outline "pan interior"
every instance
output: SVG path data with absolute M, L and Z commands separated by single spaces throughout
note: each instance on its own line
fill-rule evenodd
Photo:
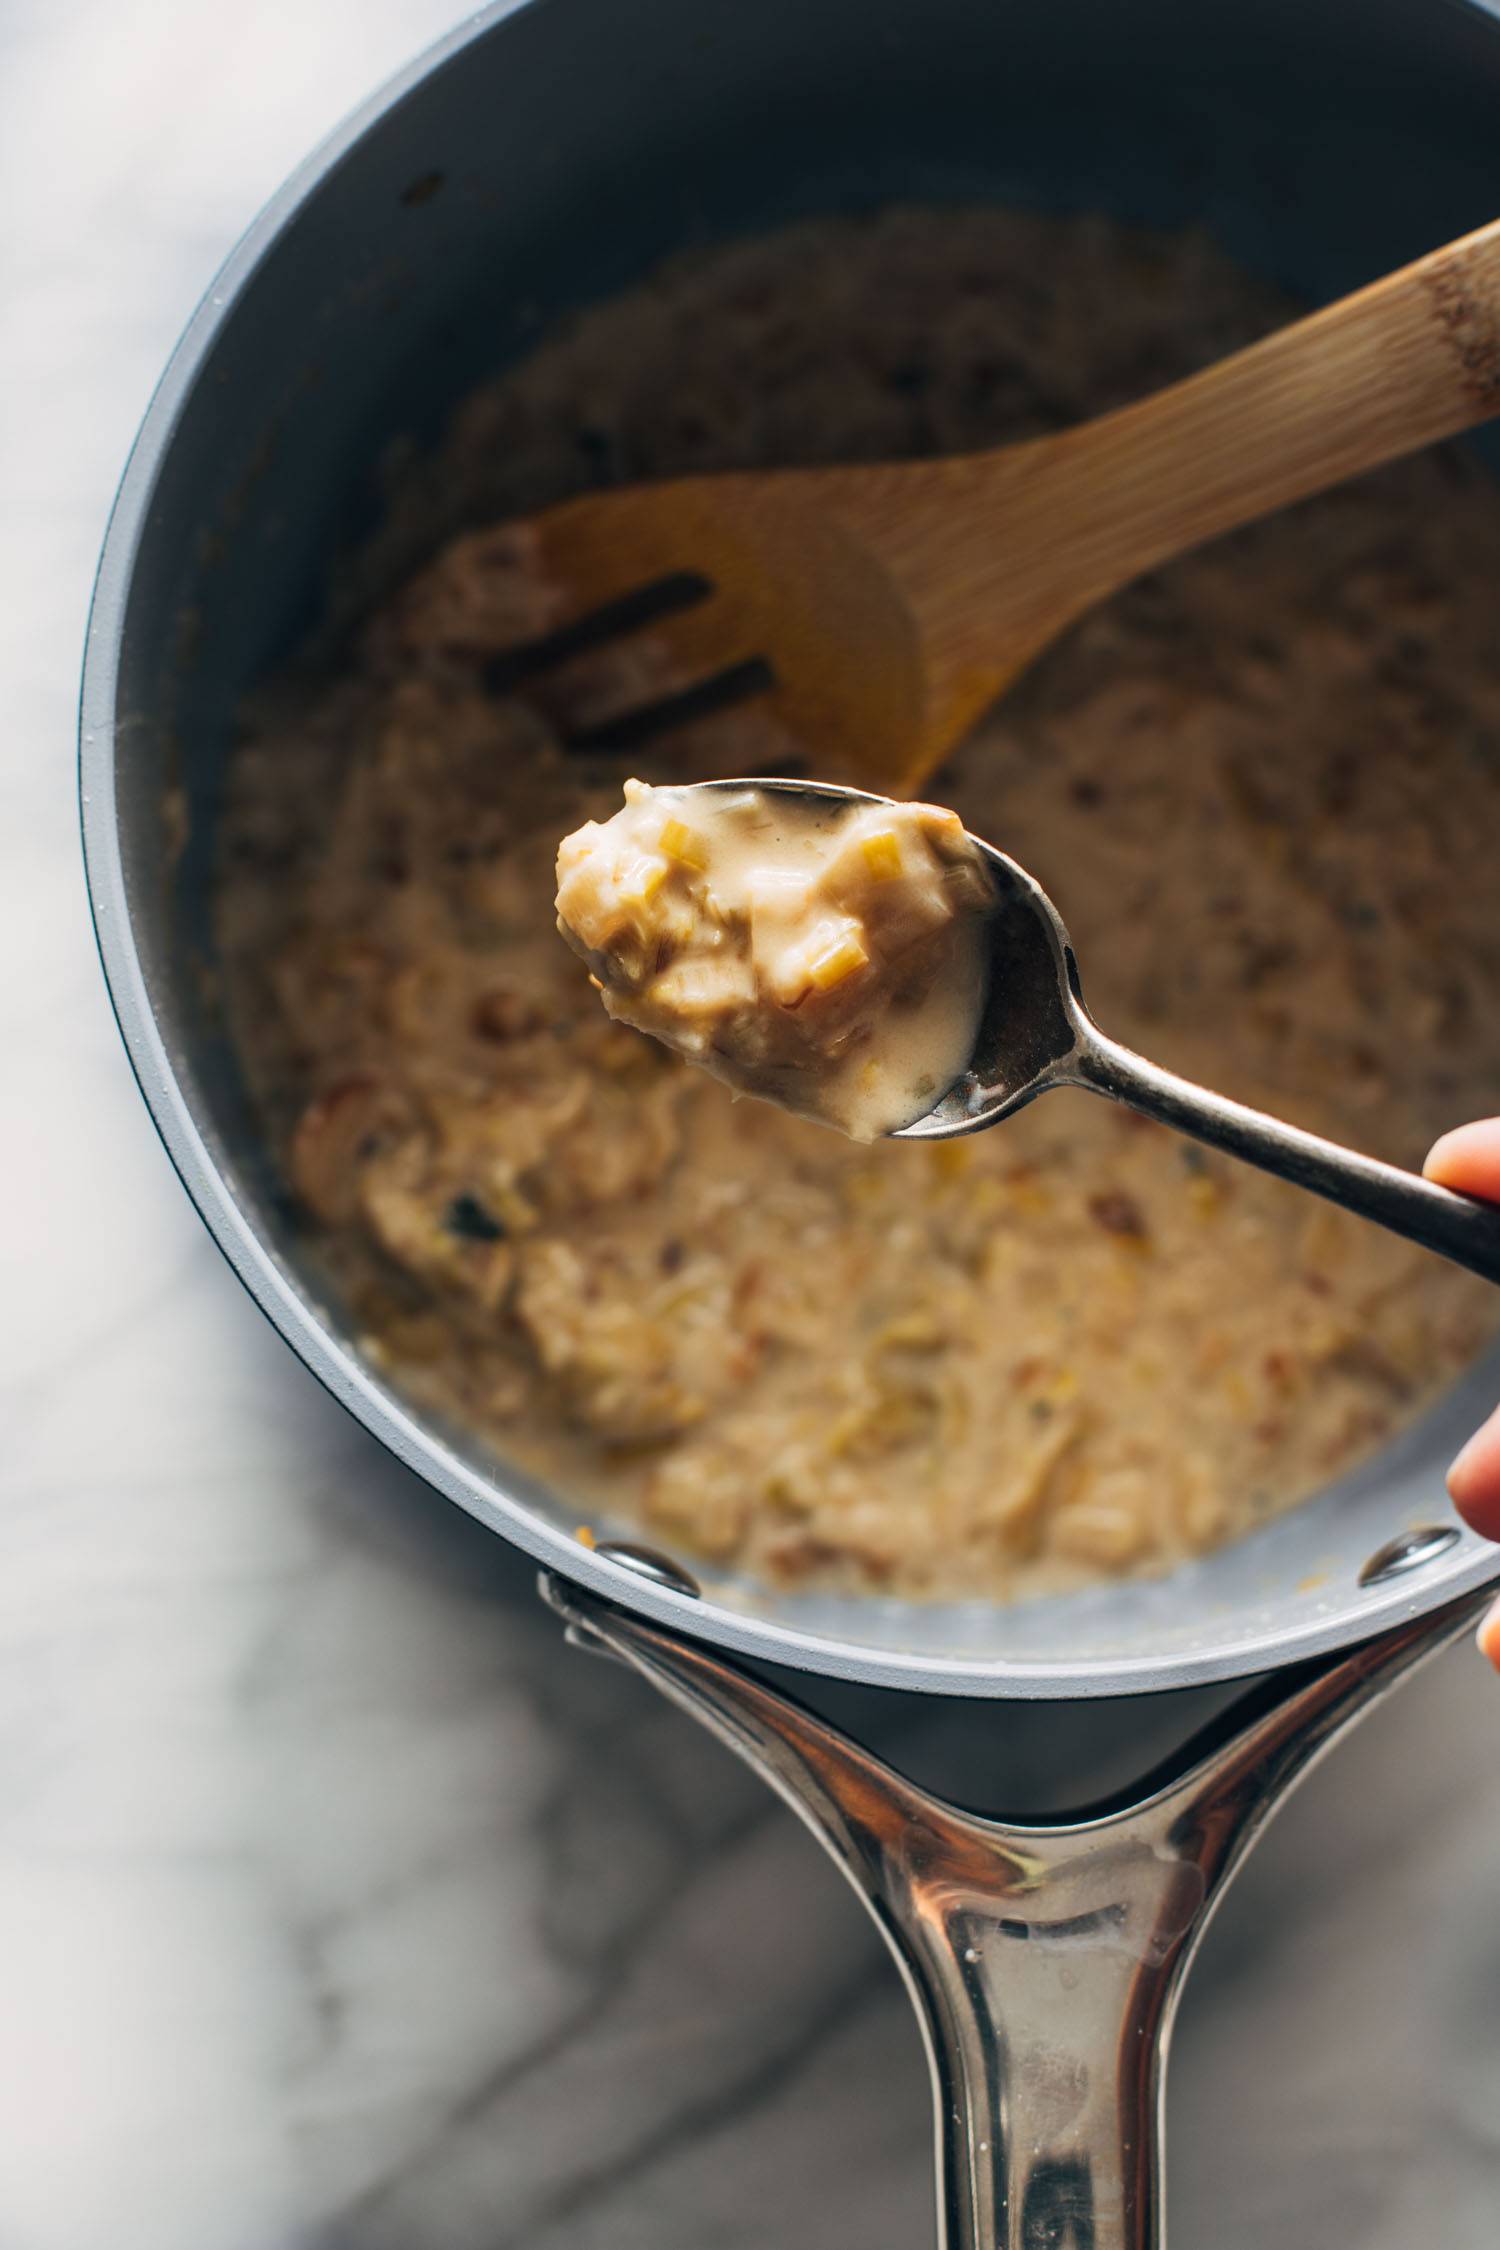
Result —
M 382 1437 L 452 1495 L 536 1552 L 609 1579 L 570 1543 L 574 1516 L 455 1431 L 421 1427 L 361 1364 L 302 1254 L 206 991 L 213 826 L 242 696 L 307 635 L 334 570 L 380 519 L 382 460 L 430 438 L 473 384 L 524 349 L 554 314 L 625 286 L 683 243 L 762 230 L 797 216 L 911 200 L 988 200 L 1205 228 L 1246 264 L 1310 300 L 1327 299 L 1491 217 L 1500 205 L 1500 32 L 1484 10 L 1393 4 L 1207 12 L 1162 1 L 1126 12 L 1096 0 L 975 11 L 962 0 L 768 0 L 754 11 L 705 11 L 669 0 L 621 12 L 610 0 L 538 0 L 473 24 L 313 163 L 242 248 L 175 360 L 134 459 L 102 571 L 85 699 L 85 790 L 91 881 L 111 984 L 144 1086 L 193 1195 L 246 1280 L 315 1368 Z M 1493 1360 L 1372 1465 L 1256 1536 L 1156 1583 L 1129 1583 L 1007 1609 L 713 1588 L 707 1618 L 741 1648 L 831 1671 L 1000 1692 L 1103 1692 L 1255 1670 L 1276 1656 L 1360 1637 L 1406 1606 L 1478 1580 L 1488 1552 L 1466 1537 L 1404 1580 L 1358 1584 L 1367 1557 L 1405 1527 L 1445 1516 L 1441 1470 L 1500 1384 Z M 412 558 L 376 544 L 372 592 Z M 188 842 L 179 859 L 161 806 L 181 801 Z

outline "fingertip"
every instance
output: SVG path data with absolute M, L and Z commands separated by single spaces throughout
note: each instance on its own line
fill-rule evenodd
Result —
M 1500 1673 L 1500 1602 L 1496 1602 L 1488 1611 L 1478 1630 L 1477 1641 L 1480 1651 L 1496 1670 Z
M 1450 1467 L 1447 1480 L 1448 1491 L 1460 1515 L 1470 1527 L 1484 1537 L 1500 1542 L 1500 1411 L 1496 1412 L 1468 1441 Z
M 1424 1175 L 1440 1185 L 1486 1200 L 1500 1201 L 1500 1119 L 1487 1119 L 1460 1126 L 1442 1135 L 1429 1151 L 1423 1165 Z

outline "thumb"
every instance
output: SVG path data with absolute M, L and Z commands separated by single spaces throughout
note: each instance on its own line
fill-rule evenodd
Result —
M 1428 1153 L 1423 1169 L 1426 1176 L 1439 1184 L 1479 1199 L 1500 1203 L 1500 1117 L 1467 1124 L 1444 1134 Z
M 1423 1171 L 1441 1185 L 1484 1200 L 1500 1202 L 1500 1117 L 1466 1124 L 1442 1136 L 1429 1152 Z M 1500 1416 L 1498 1412 L 1470 1439 L 1450 1468 L 1447 1486 L 1459 1513 L 1480 1535 L 1500 1541 Z M 1500 1666 L 1500 1611 L 1497 1607 L 1482 1630 L 1482 1644 Z

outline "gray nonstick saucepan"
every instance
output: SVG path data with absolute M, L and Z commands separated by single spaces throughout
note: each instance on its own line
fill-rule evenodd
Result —
M 1500 1387 L 1494 1361 L 1374 1464 L 1247 1541 L 1171 1576 L 1008 1609 L 698 1587 L 669 1557 L 576 1543 L 571 1509 L 461 1436 L 423 1422 L 366 1362 L 302 1258 L 201 977 L 218 787 L 242 695 L 309 630 L 335 564 L 375 523 L 377 462 L 393 437 L 420 440 L 553 313 L 624 285 L 682 243 L 899 197 L 1008 200 L 1207 227 L 1243 260 L 1314 299 L 1332 297 L 1492 217 L 1500 205 L 1500 20 L 1466 0 L 1136 0 L 760 0 L 745 8 L 672 0 L 533 0 L 473 16 L 331 138 L 256 221 L 194 318 L 153 400 L 110 523 L 89 631 L 82 714 L 82 793 L 89 880 L 103 961 L 134 1069 L 187 1190 L 246 1286 L 321 1381 L 407 1464 L 543 1564 L 545 1589 L 575 1638 L 628 1661 L 752 1761 L 809 1822 L 875 1914 L 919 2007 L 936 2085 L 943 2239 L 954 2250 L 1134 2250 L 1163 2241 L 1159 2115 L 1164 2044 L 1181 1978 L 1216 1897 L 1278 1796 L 1373 1698 L 1474 1616 L 1498 1558 L 1446 1517 L 1443 1466 Z M 908 1782 L 830 1723 L 858 1686 L 967 1699 L 984 1730 L 1066 1704 L 1108 1714 L 1132 1779 L 1093 1817 L 1015 1825 L 972 1816 Z M 1206 1722 L 1148 1779 L 1168 1704 Z

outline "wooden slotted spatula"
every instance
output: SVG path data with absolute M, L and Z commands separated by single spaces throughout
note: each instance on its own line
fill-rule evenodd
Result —
M 1048 642 L 1089 606 L 1147 568 L 1244 523 L 1500 413 L 1500 220 L 1151 398 L 1057 435 L 979 454 L 910 463 L 700 476 L 579 498 L 546 511 L 526 526 L 538 568 L 566 594 L 573 622 L 502 661 L 511 677 L 636 629 L 661 643 L 685 692 L 589 729 L 590 740 L 636 742 L 704 710 L 763 693 L 824 770 L 840 770 L 887 794 L 913 791 L 964 731 Z

